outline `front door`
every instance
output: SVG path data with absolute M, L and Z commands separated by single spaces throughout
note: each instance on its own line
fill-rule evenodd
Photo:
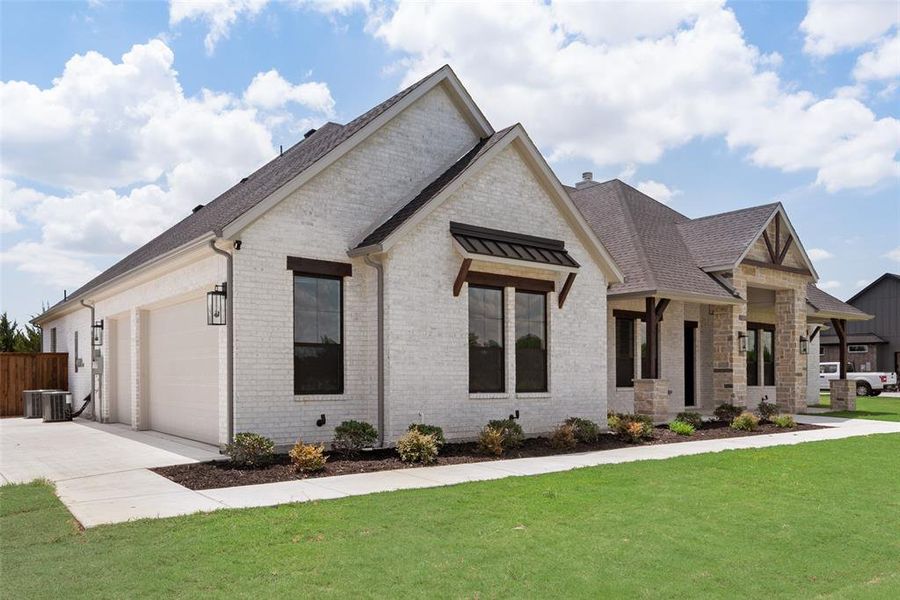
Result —
M 684 321 L 684 381 L 685 385 L 684 396 L 684 402 L 685 406 L 696 406 L 695 394 L 696 366 L 695 362 L 697 322 L 691 321 Z

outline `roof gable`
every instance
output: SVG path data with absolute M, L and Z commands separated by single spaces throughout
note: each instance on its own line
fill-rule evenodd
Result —
M 847 301 L 848 304 L 851 304 L 871 291 L 883 284 L 883 282 L 892 280 L 900 282 L 900 275 L 889 273 L 885 273 L 879 277 L 858 292 Z

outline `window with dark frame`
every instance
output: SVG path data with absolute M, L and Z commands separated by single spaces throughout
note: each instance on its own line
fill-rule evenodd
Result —
M 635 370 L 635 342 L 634 319 L 628 318 L 617 317 L 615 334 L 616 338 L 616 387 L 628 388 L 633 387 L 634 374 Z
M 476 286 L 468 285 L 469 336 L 469 393 L 501 393 L 505 391 L 504 311 L 504 292 L 502 288 Z
M 548 388 L 547 367 L 547 344 L 546 293 L 516 290 L 515 294 L 516 364 L 516 392 L 526 393 L 531 392 L 546 392 Z
M 747 350 L 746 354 L 747 386 L 759 386 L 759 377 L 758 330 L 747 330 Z
M 775 386 L 775 367 L 774 363 L 775 349 L 775 332 L 771 329 L 760 329 L 763 366 L 763 377 L 765 386 Z
M 50 329 L 50 352 L 54 353 L 57 352 L 57 330 L 55 327 Z
M 340 394 L 344 392 L 343 361 L 343 278 L 339 276 L 294 273 L 294 392 L 298 395 L 323 394 Z

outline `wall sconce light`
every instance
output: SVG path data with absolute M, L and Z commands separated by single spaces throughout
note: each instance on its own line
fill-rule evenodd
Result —
M 220 285 L 216 285 L 214 290 L 207 293 L 207 325 L 226 325 L 226 309 L 227 287 L 226 282 Z
M 739 352 L 743 354 L 747 352 L 748 344 L 747 337 L 748 339 L 747 333 L 741 330 L 738 334 L 738 346 Z
M 808 347 L 809 341 L 807 337 L 801 335 L 799 341 L 799 345 L 800 353 L 804 355 L 808 354 L 809 349 Z
M 95 322 L 92 326 L 92 345 L 96 347 L 102 346 L 103 340 L 104 321 L 102 319 Z

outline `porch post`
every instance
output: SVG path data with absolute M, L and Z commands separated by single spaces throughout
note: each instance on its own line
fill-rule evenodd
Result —
M 832 319 L 832 323 L 839 340 L 839 379 L 830 381 L 830 389 L 831 409 L 838 411 L 852 411 L 856 409 L 856 397 L 855 382 L 847 380 L 847 352 L 846 319 Z
M 746 334 L 747 306 L 744 302 L 734 305 L 723 305 L 711 306 L 713 335 L 713 402 L 715 406 L 725 403 L 741 406 L 746 406 L 747 383 L 746 374 L 746 354 L 739 350 L 739 334 Z M 732 285 L 742 298 L 746 298 L 746 282 L 742 277 L 734 276 L 731 281 Z
M 657 379 L 659 374 L 658 369 L 658 324 L 655 300 L 653 297 L 647 297 L 645 303 L 645 317 L 647 341 L 648 363 L 648 379 Z
M 800 413 L 806 406 L 807 360 L 800 352 L 800 337 L 807 335 L 805 283 L 803 287 L 775 290 L 776 331 L 775 336 L 775 370 L 776 402 L 782 411 L 790 413 Z
M 645 310 L 644 321 L 646 326 L 648 361 L 648 371 L 646 379 L 642 378 L 634 380 L 634 409 L 636 413 L 651 417 L 655 423 L 668 421 L 670 410 L 670 393 L 668 380 L 659 378 L 659 363 L 658 359 L 659 337 L 659 323 L 670 300 L 661 299 L 658 305 L 654 297 L 648 297 L 645 301 Z

